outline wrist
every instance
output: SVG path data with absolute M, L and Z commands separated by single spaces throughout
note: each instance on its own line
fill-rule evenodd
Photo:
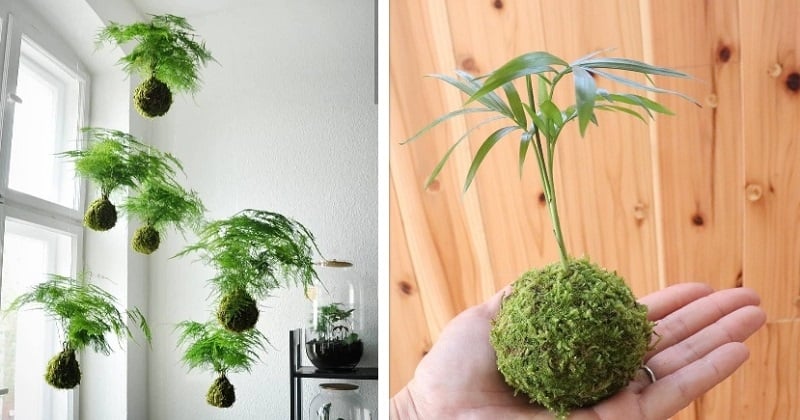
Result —
M 412 396 L 407 386 L 402 389 L 390 399 L 390 420 L 419 420 L 419 416 L 416 410 Z

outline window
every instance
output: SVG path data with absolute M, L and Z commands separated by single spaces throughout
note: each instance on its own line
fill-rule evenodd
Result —
M 0 73 L 6 76 L 0 80 L 0 160 L 0 310 L 5 309 L 12 300 L 51 273 L 73 276 L 79 271 L 82 258 L 82 228 L 83 188 L 69 162 L 56 156 L 60 152 L 77 148 L 80 144 L 79 127 L 84 126 L 88 80 L 74 54 L 54 35 L 36 30 L 48 25 L 27 23 L 35 18 L 22 11 L 13 16 L 0 9 Z M 63 338 L 55 323 L 39 311 L 23 311 L 0 318 L 0 388 L 8 388 L 8 393 L 0 397 L 0 420 L 68 420 L 76 418 L 77 392 L 55 390 L 44 382 L 43 376 L 48 360 L 59 351 Z

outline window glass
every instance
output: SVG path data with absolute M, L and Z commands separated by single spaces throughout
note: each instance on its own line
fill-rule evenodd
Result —
M 10 153 L 9 188 L 74 209 L 79 206 L 78 181 L 74 174 L 74 168 L 69 160 L 58 158 L 54 154 L 77 148 L 80 110 L 81 84 L 79 79 L 42 51 L 32 42 L 23 36 L 20 48 L 19 68 L 17 80 L 16 97 Z
M 48 385 L 43 379 L 47 362 L 60 350 L 63 333 L 57 327 L 56 323 L 41 311 L 23 309 L 0 319 L 0 384 L 10 391 L 0 399 L 2 403 L 1 420 L 21 419 L 40 420 L 67 420 L 70 412 L 72 392 L 56 390 Z M 12 300 L 46 278 L 47 273 L 74 276 L 77 238 L 69 233 L 7 217 L 5 225 L 2 272 L 2 284 L 0 288 L 0 309 L 5 309 Z

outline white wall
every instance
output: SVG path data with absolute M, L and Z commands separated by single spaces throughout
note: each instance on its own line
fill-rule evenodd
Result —
M 166 117 L 152 121 L 152 141 L 163 150 L 172 152 L 184 163 L 188 185 L 199 193 L 209 211 L 210 219 L 225 218 L 244 208 L 270 209 L 294 218 L 314 232 L 325 257 L 352 260 L 365 300 L 365 366 L 377 366 L 378 192 L 378 168 L 377 107 L 374 103 L 373 2 L 365 0 L 302 0 L 291 2 L 262 2 L 188 18 L 219 62 L 203 70 L 204 88 L 194 97 L 179 97 Z M 205 393 L 214 378 L 210 372 L 187 372 L 181 364 L 174 325 L 184 319 L 205 320 L 212 316 L 213 307 L 207 282 L 213 271 L 190 258 L 169 259 L 191 241 L 173 232 L 149 259 L 149 319 L 154 330 L 153 348 L 149 356 L 149 419 L 285 419 L 289 417 L 288 330 L 304 324 L 306 303 L 299 290 L 282 290 L 263 302 L 258 328 L 270 338 L 273 347 L 251 374 L 231 374 L 238 400 L 231 409 L 216 409 L 205 404 Z M 377 382 L 362 381 L 362 393 L 375 409 L 377 405 Z M 308 399 L 317 392 L 311 380 L 304 391 Z

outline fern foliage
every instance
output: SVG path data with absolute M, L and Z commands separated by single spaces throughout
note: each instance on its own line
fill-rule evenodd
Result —
M 117 307 L 117 302 L 114 296 L 97 286 L 89 283 L 91 276 L 87 273 L 82 273 L 76 278 L 52 274 L 48 274 L 48 280 L 34 286 L 30 291 L 15 298 L 6 311 L 16 311 L 27 306 L 43 311 L 58 322 L 64 334 L 64 348 L 79 351 L 85 348 L 90 348 L 96 352 L 106 355 L 110 354 L 112 349 L 108 340 L 110 335 L 121 339 L 133 336 L 127 325 L 129 319 L 138 324 L 148 342 L 152 339 L 150 329 L 144 316 L 138 308 L 121 312 Z
M 210 280 L 222 294 L 244 289 L 255 298 L 267 297 L 270 291 L 283 286 L 299 285 L 306 289 L 318 279 L 312 256 L 313 251 L 319 252 L 313 234 L 303 225 L 278 213 L 260 210 L 246 209 L 227 219 L 213 221 L 208 223 L 198 231 L 198 242 L 185 248 L 178 256 L 194 253 L 199 254 L 200 259 L 217 270 L 217 275 Z
M 260 353 L 266 351 L 267 338 L 255 328 L 242 332 L 232 332 L 211 321 L 204 323 L 193 321 L 184 321 L 177 325 L 180 332 L 179 345 L 186 346 L 182 359 L 184 363 L 190 370 L 195 369 L 211 370 L 222 375 L 232 372 L 250 372 L 254 364 L 260 360 Z
M 193 28 L 184 17 L 166 14 L 164 15 L 151 15 L 150 22 L 136 22 L 128 25 L 112 22 L 98 33 L 97 40 L 99 45 L 108 43 L 122 45 L 131 42 L 136 43 L 131 52 L 120 59 L 124 71 L 130 74 L 138 73 L 144 80 L 153 77 L 163 82 L 174 92 L 196 92 L 200 85 L 199 68 L 214 60 L 212 53 L 205 47 L 205 42 L 198 40 Z

